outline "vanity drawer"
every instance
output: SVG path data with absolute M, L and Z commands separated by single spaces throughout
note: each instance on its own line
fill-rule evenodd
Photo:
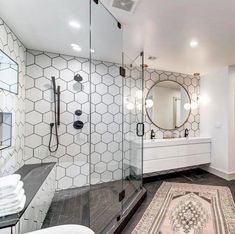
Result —
M 158 159 L 165 158 L 177 157 L 178 153 L 178 146 L 173 146 L 169 147 L 158 147 L 148 148 L 144 148 L 144 161 L 147 160 L 154 160 Z
M 178 156 L 193 155 L 201 154 L 210 153 L 211 149 L 210 148 L 210 143 L 198 143 L 200 144 L 196 144 L 182 145 L 178 146 Z

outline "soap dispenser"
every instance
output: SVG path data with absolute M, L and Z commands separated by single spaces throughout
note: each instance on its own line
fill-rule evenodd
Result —
M 151 130 L 151 139 L 155 139 L 155 134 L 154 130 Z

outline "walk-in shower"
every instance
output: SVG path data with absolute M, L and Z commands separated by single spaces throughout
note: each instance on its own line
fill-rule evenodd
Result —
M 35 139 L 35 141 L 26 140 L 26 151 L 27 163 L 56 162 L 56 194 L 43 226 L 44 227 L 66 224 L 80 224 L 88 226 L 97 233 L 111 233 L 118 229 L 119 224 L 128 217 L 129 211 L 134 209 L 145 194 L 142 186 L 143 116 L 143 62 L 144 54 L 140 51 L 132 51 L 132 56 L 123 50 L 123 25 L 115 19 L 100 1 L 71 0 L 70 4 L 63 0 L 55 0 L 57 8 L 44 7 L 49 1 L 43 0 L 45 5 L 41 7 L 41 1 L 26 2 L 35 9 L 42 9 L 43 15 L 47 15 L 49 20 L 42 31 L 39 27 L 37 37 L 40 43 L 36 50 L 27 50 L 27 58 L 26 101 L 27 139 Z M 52 147 L 48 151 L 48 141 Z

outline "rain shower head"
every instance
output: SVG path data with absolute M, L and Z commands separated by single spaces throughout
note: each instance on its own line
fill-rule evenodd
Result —
M 78 74 L 74 76 L 74 80 L 78 82 L 81 82 L 83 79 L 81 75 Z

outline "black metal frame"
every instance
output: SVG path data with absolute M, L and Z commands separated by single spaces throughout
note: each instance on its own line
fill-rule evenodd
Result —
M 155 123 L 152 120 L 149 115 L 146 105 L 146 99 L 147 99 L 152 88 L 158 84 L 165 81 L 169 81 L 174 82 L 180 85 L 186 92 L 189 98 L 190 103 L 190 105 L 192 101 L 188 91 L 187 90 L 183 85 L 176 81 L 172 80 L 161 80 L 156 82 L 155 82 L 151 88 L 149 89 L 147 94 L 145 98 L 145 108 L 147 116 L 151 123 L 155 125 L 158 128 L 165 131 L 173 131 L 180 128 L 186 124 L 187 123 L 192 111 L 190 107 L 190 110 L 188 116 L 185 121 L 181 125 L 176 127 L 177 128 L 169 129 L 165 129 L 159 126 Z
M 6 140 L 9 140 L 10 142 L 10 144 L 3 147 L 4 146 L 0 145 L 0 151 L 4 149 L 8 148 L 12 146 L 12 113 L 8 112 L 0 112 L 0 115 L 9 115 L 10 117 L 10 125 L 8 124 L 6 124 L 10 126 L 10 138 Z M 2 120 L 2 123 L 0 121 L 0 130 L 1 128 L 1 124 L 4 123 Z M 1 138 L 0 140 L 1 144 L 3 142 Z M 3 117 L 2 118 L 3 120 Z
M 0 49 L 0 53 L 1 52 L 5 55 L 13 62 L 17 65 L 17 83 L 16 81 L 17 87 L 17 92 L 14 92 L 10 90 L 6 89 L 0 87 L 0 90 L 4 90 L 17 95 L 19 94 L 19 64 L 10 57 L 9 58 L 9 54 L 8 56 L 4 51 Z

